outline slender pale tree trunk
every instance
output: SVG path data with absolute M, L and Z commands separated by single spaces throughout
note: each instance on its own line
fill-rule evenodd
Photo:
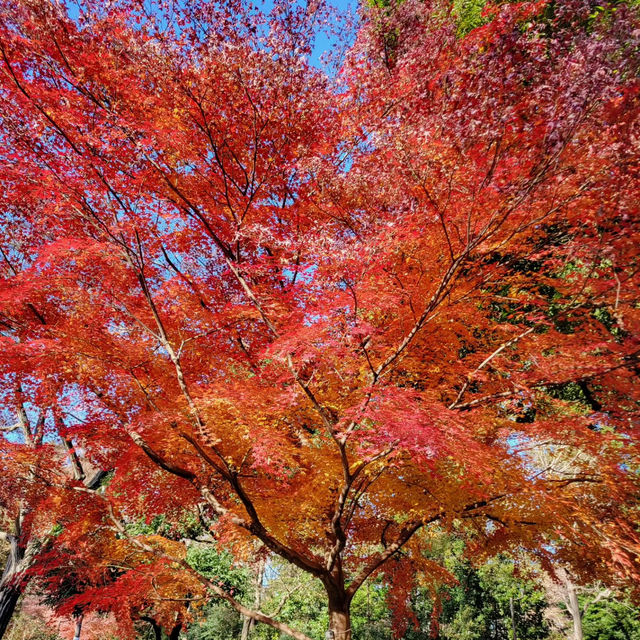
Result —
M 247 616 L 243 617 L 243 624 L 241 634 L 241 640 L 248 640 L 249 635 L 250 631 L 253 626 L 253 619 Z
M 255 589 L 254 608 L 257 612 L 261 609 L 263 594 L 263 584 L 266 562 L 266 558 L 260 558 L 255 576 L 254 585 Z M 241 640 L 248 640 L 251 631 L 255 625 L 255 619 L 248 616 L 245 616 L 243 620 L 243 625 L 241 635 Z
M 80 640 L 80 638 L 82 627 L 84 615 L 82 614 L 81 614 L 75 617 L 74 635 L 73 640 Z
M 559 573 L 565 588 L 566 592 L 563 596 L 564 602 L 571 617 L 573 622 L 573 640 L 583 640 L 582 617 L 582 612 L 578 600 L 576 587 L 566 570 L 562 569 Z
M 583 640 L 582 617 L 582 613 L 578 601 L 575 585 L 569 580 L 567 580 L 567 585 L 569 608 L 568 606 L 573 622 L 573 640 Z

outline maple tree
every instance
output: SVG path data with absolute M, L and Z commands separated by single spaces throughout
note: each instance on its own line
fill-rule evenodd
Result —
M 45 570 L 55 577 L 51 557 L 76 570 L 84 587 L 68 607 L 111 608 L 123 619 L 142 614 L 153 598 L 164 603 L 158 622 L 170 628 L 188 601 L 220 597 L 246 616 L 303 640 L 306 635 L 240 603 L 227 589 L 190 567 L 183 544 L 166 536 L 132 533 L 127 523 L 162 513 L 177 526 L 186 513 L 199 513 L 218 539 L 240 555 L 252 552 L 254 541 L 320 580 L 327 594 L 330 628 L 338 640 L 350 637 L 349 602 L 368 578 L 383 573 L 400 636 L 409 619 L 408 593 L 415 580 L 435 587 L 448 573 L 426 554 L 434 526 L 469 538 L 468 554 L 480 558 L 505 549 L 530 549 L 548 562 L 572 566 L 575 578 L 638 579 L 638 185 L 638 23 L 633 7 L 617 2 L 595 12 L 590 2 L 528 2 L 488 7 L 484 24 L 461 38 L 449 2 L 410 1 L 367 11 L 339 74 L 334 79 L 309 63 L 316 28 L 331 18 L 325 5 L 278 2 L 267 16 L 245 2 L 90 2 L 73 8 L 38 0 L 3 0 L 0 6 L 2 205 L 2 377 L 6 400 L 19 407 L 18 387 L 42 413 L 42 440 L 49 443 L 61 429 L 95 468 L 114 471 L 104 494 L 92 491 L 66 473 L 38 474 L 50 493 L 39 508 L 62 526 Z
M 96 490 L 105 476 L 104 471 L 87 468 L 80 459 L 62 423 L 58 420 L 48 435 L 56 434 L 60 442 L 57 446 L 45 440 L 45 428 L 46 412 L 34 410 L 34 406 L 28 402 L 29 391 L 17 378 L 10 394 L 14 402 L 8 401 L 5 412 L 18 421 L 4 425 L 2 431 L 9 434 L 16 432 L 20 434 L 20 441 L 14 438 L 0 441 L 0 448 L 2 464 L 1 469 L 4 487 L 0 512 L 0 539 L 7 547 L 6 563 L 0 580 L 0 637 L 4 634 L 19 599 L 33 575 L 31 570 L 42 551 L 42 547 L 50 542 L 53 522 L 51 516 L 57 510 L 50 507 L 63 497 L 50 492 L 51 485 L 72 478 L 87 491 L 92 492 Z

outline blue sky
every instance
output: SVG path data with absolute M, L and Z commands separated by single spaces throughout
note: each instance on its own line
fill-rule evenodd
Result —
M 337 43 L 324 33 L 317 34 L 316 46 L 310 60 L 312 64 L 318 67 L 322 66 L 320 60 L 322 54 L 331 49 L 331 47 Z M 328 4 L 337 9 L 340 13 L 345 14 L 351 12 L 355 14 L 358 6 L 358 0 L 327 0 Z M 78 19 L 79 11 L 79 6 L 76 4 L 77 0 L 63 0 L 63 4 L 67 7 L 68 15 L 74 20 Z M 273 0 L 250 0 L 261 9 L 266 12 L 270 11 L 273 5 Z M 213 3 L 217 0 L 211 0 Z
M 317 38 L 316 45 L 314 52 L 311 58 L 311 62 L 316 66 L 320 66 L 320 57 L 325 51 L 329 50 L 334 43 L 324 33 L 320 33 Z M 355 12 L 358 5 L 358 0 L 327 0 L 329 4 L 336 8 L 342 13 Z

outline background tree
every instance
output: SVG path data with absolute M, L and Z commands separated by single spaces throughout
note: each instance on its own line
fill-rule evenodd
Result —
M 18 421 L 4 426 L 2 430 L 11 436 L 1 442 L 3 487 L 0 493 L 0 541 L 6 544 L 7 549 L 0 585 L 0 637 L 5 633 L 19 599 L 33 575 L 32 569 L 45 547 L 53 543 L 56 523 L 52 517 L 51 505 L 63 497 L 51 487 L 72 479 L 82 485 L 89 492 L 97 490 L 105 475 L 104 471 L 86 468 L 67 435 L 64 425 L 47 412 L 34 408 L 33 390 L 28 381 L 14 378 L 14 387 L 5 406 L 5 415 Z M 55 424 L 47 429 L 47 422 Z
M 424 638 L 431 632 L 444 640 L 498 639 L 505 640 L 516 638 L 534 640 L 548 638 L 549 628 L 544 617 L 547 604 L 546 592 L 537 581 L 533 568 L 527 559 L 520 557 L 518 563 L 508 557 L 497 557 L 478 567 L 472 567 L 464 556 L 464 545 L 454 537 L 444 536 L 434 551 L 440 556 L 442 562 L 456 579 L 455 583 L 445 586 L 439 595 L 441 615 L 430 623 L 431 613 L 428 594 L 423 594 L 428 617 L 423 616 L 420 627 Z
M 583 632 L 586 639 L 618 640 L 624 638 L 635 640 L 640 636 L 640 619 L 637 609 L 624 598 L 606 601 L 602 600 L 589 606 L 585 601 L 583 605 L 586 611 L 583 617 Z

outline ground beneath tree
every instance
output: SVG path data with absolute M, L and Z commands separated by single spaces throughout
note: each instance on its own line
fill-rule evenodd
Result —
M 47 631 L 56 634 L 61 638 L 71 640 L 74 636 L 74 621 L 70 618 L 57 616 L 51 608 L 40 604 L 37 597 L 33 595 L 27 595 L 23 600 L 19 615 L 13 622 L 7 635 L 7 640 L 44 639 Z M 113 637 L 117 637 L 117 630 L 114 617 L 110 615 L 100 615 L 92 613 L 84 617 L 81 636 L 82 640 L 107 640 Z

